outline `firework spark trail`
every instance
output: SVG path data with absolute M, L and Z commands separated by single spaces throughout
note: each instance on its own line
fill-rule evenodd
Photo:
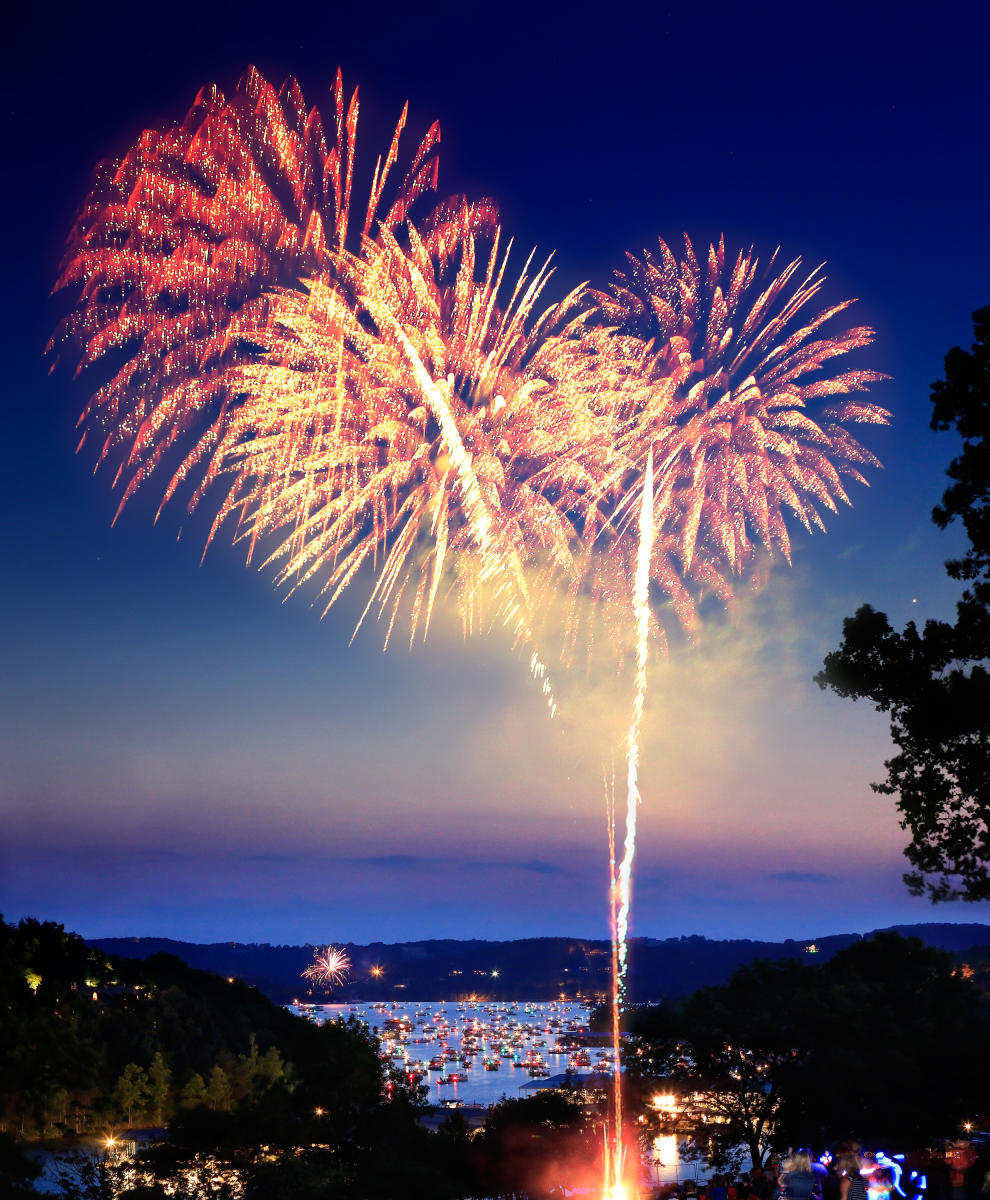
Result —
M 374 602 L 392 606 L 391 630 L 405 586 L 419 574 L 411 622 L 413 637 L 421 615 L 425 635 L 445 562 L 453 562 L 464 614 L 477 603 L 475 584 L 492 580 L 500 614 L 530 654 L 530 668 L 554 713 L 546 665 L 536 649 L 528 616 L 533 610 L 522 562 L 539 550 L 557 571 L 571 562 L 570 496 L 554 507 L 543 494 L 540 476 L 550 466 L 558 475 L 567 471 L 569 447 L 585 444 L 583 408 L 571 398 L 544 413 L 529 399 L 534 388 L 548 389 L 554 371 L 570 364 L 573 342 L 562 333 L 546 337 L 547 324 L 565 319 L 574 295 L 536 318 L 532 310 L 547 277 L 546 266 L 530 281 L 523 270 L 508 309 L 500 313 L 495 302 L 508 257 L 498 255 L 498 230 L 493 228 L 484 283 L 476 283 L 472 206 L 450 205 L 442 236 L 434 230 L 424 241 L 409 225 L 410 251 L 387 237 L 383 248 L 366 241 L 361 254 L 340 257 L 347 293 L 308 280 L 309 296 L 280 296 L 274 330 L 252 330 L 252 337 L 267 350 L 265 361 L 239 374 L 243 420 L 213 458 L 236 475 L 221 513 L 236 514 L 252 538 L 267 533 L 281 538 L 271 560 L 283 559 L 278 581 L 294 587 L 327 569 L 331 605 L 363 562 L 380 550 L 385 559 L 359 626 Z M 283 418 L 272 419 L 272 399 L 289 412 L 309 411 L 314 437 L 286 439 Z M 463 255 L 454 284 L 442 282 L 454 247 Z M 331 411 L 343 391 L 348 418 Z M 432 545 L 421 558 L 414 550 L 428 540 Z M 287 440 L 290 470 L 279 456 Z
M 605 778 L 606 809 L 609 855 L 609 905 L 611 993 L 611 1029 L 613 1060 L 613 1129 L 611 1146 L 606 1142 L 605 1173 L 606 1193 L 620 1183 L 622 1171 L 621 1153 L 622 1141 L 622 1119 L 620 1037 L 619 1019 L 620 1007 L 617 922 L 617 890 L 616 867 L 614 770 L 611 779 Z
M 632 255 L 606 291 L 589 290 L 600 322 L 609 334 L 595 347 L 606 364 L 625 354 L 624 389 L 614 388 L 605 399 L 617 416 L 614 452 L 604 465 L 593 521 L 586 519 L 585 589 L 612 624 L 624 629 L 630 619 L 637 552 L 633 508 L 648 450 L 656 452 L 655 535 L 651 581 L 665 613 L 657 612 L 653 632 L 662 650 L 669 620 L 693 637 L 700 629 L 699 604 L 710 595 L 731 607 L 737 580 L 763 575 L 763 564 L 779 555 L 791 559 L 790 520 L 795 517 L 808 532 L 825 529 L 824 512 L 850 502 L 845 480 L 867 483 L 861 467 L 881 465 L 848 431 L 848 423 L 887 424 L 890 414 L 851 395 L 886 377 L 871 369 L 834 370 L 836 359 L 871 343 L 874 331 L 864 326 L 823 333 L 823 327 L 849 308 L 851 300 L 808 312 L 825 279 L 817 269 L 801 279 L 799 258 L 780 268 L 776 254 L 763 264 L 750 249 L 728 258 L 722 238 L 708 248 L 707 262 L 686 236 L 680 262 L 662 240 L 657 251 Z
M 572 341 L 546 334 L 574 297 L 529 322 L 549 269 L 521 276 L 507 308 L 497 303 L 508 255 L 500 259 L 496 208 L 489 201 L 428 203 L 437 181 L 438 126 L 431 126 L 400 182 L 392 184 L 406 110 L 372 179 L 365 212 L 349 222 L 358 113 L 357 94 L 346 105 L 339 71 L 334 92 L 336 119 L 326 125 L 290 79 L 278 92 L 250 68 L 231 97 L 204 88 L 181 126 L 147 131 L 122 160 L 102 167 L 72 235 L 58 288 L 80 287 L 80 295 L 48 347 L 104 374 L 108 351 L 125 347 L 122 367 L 94 393 L 83 419 L 104 429 L 101 463 L 117 446 L 125 452 L 114 479 L 125 484 L 120 508 L 184 441 L 182 458 L 165 490 L 164 505 L 188 479 L 191 511 L 221 478 L 227 483 L 206 542 L 229 520 L 252 560 L 261 538 L 282 538 L 262 565 L 285 564 L 277 579 L 291 591 L 322 571 L 332 603 L 365 563 L 383 564 L 370 598 L 392 606 L 386 645 L 408 584 L 413 582 L 412 635 L 421 617 L 425 634 L 445 566 L 459 596 L 466 629 L 473 628 L 480 583 L 490 583 L 498 606 L 553 714 L 556 708 L 546 660 L 535 648 L 525 568 L 534 549 L 566 570 L 573 530 L 566 502 L 556 512 L 537 486 L 507 466 L 521 448 L 498 411 L 507 406 L 532 443 L 519 459 L 537 473 L 554 460 L 559 471 L 583 431 L 581 405 L 554 407 L 557 436 L 549 438 L 546 417 L 519 413 L 534 388 L 552 386 L 555 359 L 571 354 Z M 391 334 L 392 354 L 365 317 L 369 309 L 405 324 Z M 451 471 L 438 469 L 422 415 L 428 411 Z M 494 242 L 481 282 L 477 239 Z M 416 203 L 427 213 L 418 233 L 409 212 Z M 371 303 L 362 282 L 379 293 Z
M 626 975 L 632 866 L 636 847 L 638 805 L 641 799 L 638 780 L 641 732 L 647 683 L 648 644 L 651 612 L 649 601 L 650 578 L 654 536 L 653 450 L 649 451 L 643 482 L 639 545 L 633 596 L 633 602 L 637 625 L 637 650 L 635 684 L 632 718 L 628 737 L 626 814 L 623 853 L 617 876 L 618 901 L 616 921 L 616 933 L 618 945 L 618 973 L 617 986 L 621 994 Z
M 331 121 L 306 106 L 294 80 L 275 90 L 252 67 L 229 97 L 205 87 L 182 123 L 145 131 L 119 162 L 102 164 L 73 230 L 56 290 L 78 291 L 48 350 L 98 377 L 82 420 L 104 436 L 99 462 L 116 456 L 124 503 L 157 471 L 171 472 L 162 504 L 189 482 L 191 508 L 220 499 L 207 541 L 229 520 L 252 554 L 262 537 L 287 589 L 322 580 L 331 606 L 364 565 L 380 567 L 371 595 L 392 627 L 404 598 L 411 597 L 411 636 L 427 629 L 442 576 L 452 580 L 466 630 L 474 628 L 486 582 L 554 711 L 548 673 L 531 632 L 543 598 L 564 581 L 572 608 L 563 636 L 568 656 L 578 635 L 577 603 L 628 620 L 637 553 L 633 507 L 648 449 L 655 448 L 657 474 L 652 584 L 685 629 L 694 629 L 703 596 L 732 601 L 733 580 L 753 568 L 759 547 L 789 555 L 785 509 L 809 528 L 823 525 L 817 508 L 848 500 L 838 474 L 864 481 L 858 467 L 878 464 L 840 422 L 886 422 L 888 413 L 857 401 L 830 402 L 815 421 L 803 410 L 882 378 L 873 371 L 829 372 L 830 361 L 873 340 L 866 327 L 820 337 L 820 327 L 848 306 L 834 305 L 795 329 L 796 317 L 823 285 L 820 271 L 797 283 L 797 261 L 761 282 L 752 250 L 727 261 L 721 240 L 700 260 L 688 238 L 680 263 L 661 240 L 658 252 L 632 256 L 606 292 L 582 286 L 540 315 L 534 306 L 549 277 L 548 264 L 529 277 L 529 261 L 505 304 L 499 302 L 506 271 L 495 204 L 456 197 L 436 203 L 439 128 L 432 125 L 403 173 L 396 175 L 405 109 L 372 181 L 363 215 L 352 202 L 358 106 L 337 75 Z M 425 398 L 417 369 L 391 328 L 394 318 L 429 382 Z M 658 618 L 651 629 L 662 646 L 665 632 Z
M 614 787 L 606 790 L 610 880 L 609 898 L 611 942 L 611 1032 L 613 1059 L 613 1126 L 611 1147 L 607 1147 L 605 1173 L 606 1196 L 619 1197 L 625 1194 L 623 1181 L 624 1161 L 620 1037 L 620 1009 L 626 975 L 632 867 L 636 849 L 637 813 L 640 800 L 638 781 L 639 745 L 646 696 L 650 617 L 649 591 L 654 532 L 654 475 L 653 448 L 647 455 L 639 522 L 640 534 L 633 600 L 637 623 L 637 656 L 632 720 L 628 737 L 627 789 L 623 856 L 617 872 L 616 860 Z

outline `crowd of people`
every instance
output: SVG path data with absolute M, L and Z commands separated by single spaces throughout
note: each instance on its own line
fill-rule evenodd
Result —
M 805 1150 L 796 1150 L 783 1159 L 771 1156 L 764 1165 L 738 1174 L 715 1174 L 705 1183 L 692 1180 L 666 1185 L 659 1193 L 661 1200 L 890 1200 L 893 1193 L 906 1195 L 908 1200 L 919 1194 L 926 1200 L 990 1200 L 990 1147 L 970 1147 L 961 1162 L 944 1148 L 934 1147 L 922 1154 L 910 1154 L 897 1161 L 865 1151 L 858 1142 L 842 1142 L 818 1159 Z

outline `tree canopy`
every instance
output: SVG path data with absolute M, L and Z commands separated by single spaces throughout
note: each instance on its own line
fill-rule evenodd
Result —
M 821 966 L 802 961 L 756 962 L 740 969 L 725 986 L 701 989 L 688 999 L 630 1013 L 632 1040 L 626 1059 L 630 1077 L 639 1088 L 645 1134 L 675 1133 L 692 1140 L 701 1156 L 718 1169 L 730 1164 L 736 1147 L 746 1145 L 754 1165 L 761 1165 L 769 1152 L 797 1145 L 818 1145 L 850 1135 L 901 1148 L 925 1146 L 930 1138 L 953 1133 L 984 1099 L 982 1064 L 990 1047 L 990 1022 L 974 986 L 943 952 L 886 932 L 848 947 Z
M 903 876 L 910 891 L 937 901 L 956 899 L 975 901 L 990 899 L 990 613 L 990 339 L 989 306 L 973 313 L 975 341 L 969 352 L 955 346 L 945 357 L 945 378 L 931 385 L 933 431 L 955 430 L 963 439 L 962 449 L 946 470 L 952 482 L 931 516 L 940 529 L 960 520 L 970 543 L 964 556 L 945 563 L 949 576 L 965 584 L 954 623 L 929 619 L 920 630 L 914 621 L 895 632 L 885 614 L 865 605 L 844 622 L 841 647 L 828 655 L 816 682 L 844 697 L 869 699 L 879 711 L 890 714 L 892 739 L 898 752 L 885 763 L 887 778 L 872 785 L 878 793 L 896 796 L 902 827 L 911 833 L 905 853 L 913 869 Z

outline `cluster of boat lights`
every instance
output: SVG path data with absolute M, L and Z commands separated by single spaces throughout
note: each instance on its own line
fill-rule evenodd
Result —
M 587 1019 L 575 1017 L 573 1002 L 519 1003 L 490 1003 L 458 1002 L 455 1013 L 427 1006 L 399 1012 L 394 1004 L 384 1002 L 350 1009 L 350 1013 L 372 1025 L 381 1042 L 383 1059 L 406 1074 L 411 1083 L 427 1082 L 440 1087 L 468 1082 L 469 1072 L 479 1066 L 485 1071 L 520 1070 L 532 1078 L 549 1078 L 553 1072 L 547 1059 L 555 1059 L 557 1071 L 595 1070 L 602 1073 L 612 1071 L 612 1055 L 604 1048 L 591 1050 L 580 1041 L 588 1029 Z M 300 1014 L 317 1022 L 326 1018 L 323 1006 L 297 1003 Z M 416 1050 L 420 1047 L 431 1047 L 432 1053 Z

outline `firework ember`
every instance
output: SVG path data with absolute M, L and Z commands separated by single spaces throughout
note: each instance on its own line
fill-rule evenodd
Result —
M 107 432 L 98 461 L 118 452 L 118 476 L 127 478 L 123 504 L 179 442 L 190 451 L 166 491 L 166 498 L 208 455 L 237 412 L 228 383 L 229 370 L 257 357 L 245 331 L 265 325 L 271 299 L 326 270 L 330 254 L 353 236 L 352 195 L 358 104 L 356 91 L 345 109 L 341 75 L 334 89 L 335 115 L 328 142 L 318 110 L 307 111 L 298 85 L 290 79 L 278 94 L 252 67 L 229 99 L 213 87 L 203 89 L 180 125 L 144 132 L 120 162 L 102 163 L 70 239 L 57 289 L 79 288 L 79 300 L 54 337 L 50 348 L 89 370 L 120 355 L 81 418 L 86 432 L 101 427 Z M 406 116 L 402 113 L 382 169 L 376 172 L 361 221 L 364 235 L 374 223 L 386 230 L 402 222 L 417 199 L 436 184 L 439 131 L 435 125 L 424 138 L 388 209 L 380 211 Z
M 824 282 L 817 270 L 794 286 L 799 260 L 775 274 L 772 257 L 761 282 L 753 252 L 740 253 L 728 271 L 723 242 L 709 248 L 706 270 L 701 268 L 688 238 L 684 259 L 679 265 L 662 241 L 659 257 L 629 258 L 628 273 L 618 273 L 610 293 L 591 293 L 621 355 L 636 366 L 620 395 L 609 395 L 616 438 L 610 463 L 585 520 L 587 586 L 612 604 L 628 609 L 636 635 L 636 696 L 629 738 L 626 835 L 619 873 L 618 935 L 620 973 L 625 969 L 631 863 L 635 851 L 639 741 L 646 684 L 647 642 L 650 632 L 664 639 L 649 592 L 668 606 L 689 632 L 697 626 L 697 601 L 712 593 L 730 603 L 734 578 L 753 573 L 761 555 L 791 557 L 785 514 L 790 511 L 808 531 L 825 528 L 819 508 L 835 510 L 837 501 L 850 503 L 841 476 L 866 483 L 859 467 L 880 464 L 839 422 L 887 423 L 890 414 L 874 404 L 831 398 L 861 390 L 884 376 L 875 371 L 854 370 L 828 375 L 826 363 L 872 341 L 872 329 L 859 327 L 822 337 L 817 332 L 852 302 L 840 303 L 797 322 Z M 808 409 L 826 399 L 813 420 Z
M 530 397 L 568 369 L 576 351 L 565 318 L 574 298 L 536 317 L 533 312 L 548 273 L 522 274 L 507 305 L 496 304 L 508 261 L 488 209 L 459 201 L 445 206 L 422 232 L 407 224 L 408 248 L 386 233 L 378 245 L 367 240 L 360 255 L 338 255 L 338 286 L 307 280 L 308 294 L 279 297 L 273 327 L 251 331 L 266 357 L 237 374 L 243 414 L 214 455 L 217 471 L 233 477 L 218 519 L 235 514 L 250 539 L 272 536 L 281 581 L 291 587 L 321 575 L 331 604 L 364 562 L 379 555 L 383 562 L 366 611 L 376 602 L 391 628 L 407 588 L 411 594 L 411 635 L 427 630 L 441 581 L 449 570 L 467 633 L 479 623 L 485 584 L 493 595 L 495 612 L 530 652 L 530 664 L 553 708 L 545 666 L 536 651 L 528 617 L 533 605 L 524 565 L 538 553 L 555 569 L 567 566 L 574 533 L 568 514 L 545 499 L 546 475 L 566 469 L 568 445 L 582 445 L 583 398 L 540 408 Z M 540 340 L 528 329 L 529 317 L 535 329 L 555 331 Z M 304 434 L 293 437 L 286 425 L 305 423 Z M 276 387 L 285 393 L 276 411 L 272 403 Z
M 352 966 L 346 951 L 341 948 L 330 945 L 322 949 L 317 949 L 313 963 L 302 972 L 302 977 L 327 988 L 343 984 Z

